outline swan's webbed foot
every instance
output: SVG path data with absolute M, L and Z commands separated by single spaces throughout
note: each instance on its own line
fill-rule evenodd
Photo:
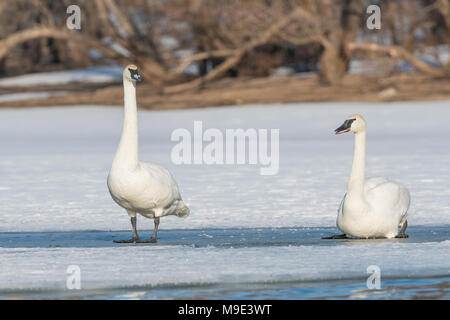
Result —
M 347 238 L 346 234 L 342 234 L 340 235 L 336 235 L 325 237 L 320 238 L 322 239 L 345 239 Z
M 131 217 L 131 222 L 133 230 L 133 237 L 132 239 L 118 240 L 113 240 L 114 243 L 157 243 L 157 235 L 160 219 L 159 217 L 155 218 L 154 221 L 155 227 L 154 232 L 151 238 L 145 240 L 141 240 L 138 235 L 136 225 L 136 217 L 134 216 L 135 217 Z
M 135 239 L 137 238 L 133 238 L 131 239 L 117 240 L 113 240 L 114 243 L 137 243 L 141 241 L 139 238 Z
M 408 234 L 400 232 L 397 236 L 394 237 L 396 238 L 408 238 L 409 237 Z
M 156 238 L 152 237 L 152 238 L 144 240 L 139 240 L 135 242 L 137 243 L 157 243 L 157 242 Z
M 137 222 L 136 216 L 132 216 L 131 218 L 131 222 L 133 231 L 133 237 L 132 239 L 118 240 L 113 240 L 114 243 L 136 243 L 140 241 L 137 231 L 137 226 L 136 228 Z
M 154 219 L 154 226 L 155 224 L 154 232 L 151 238 L 144 240 L 137 240 L 136 243 L 157 243 L 157 235 L 160 219 L 159 217 L 155 218 Z
M 400 231 L 396 237 L 394 238 L 407 238 L 409 237 L 405 232 L 408 225 L 407 221 L 406 219 Z

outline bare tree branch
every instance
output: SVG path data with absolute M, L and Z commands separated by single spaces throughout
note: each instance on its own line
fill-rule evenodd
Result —
M 444 69 L 433 67 L 419 59 L 405 49 L 401 47 L 397 46 L 385 46 L 376 44 L 356 43 L 349 43 L 348 48 L 352 53 L 356 51 L 362 51 L 379 53 L 386 54 L 393 58 L 406 60 L 418 70 L 433 77 L 443 77 L 447 75 Z
M 131 58 L 113 49 L 97 40 L 81 34 L 53 28 L 38 26 L 33 28 L 20 31 L 13 34 L 4 39 L 0 40 L 0 60 L 6 56 L 12 49 L 20 44 L 33 39 L 44 38 L 48 38 L 63 39 L 69 41 L 79 41 L 100 51 L 106 56 L 122 64 L 128 64 Z M 165 72 L 161 70 L 157 63 L 148 57 L 137 58 L 144 71 L 144 75 L 148 74 L 147 80 L 156 84 L 160 84 L 162 80 L 165 80 L 166 76 Z
M 309 19 L 311 14 L 302 8 L 298 7 L 290 14 L 282 18 L 277 22 L 240 48 L 235 49 L 233 53 L 221 64 L 206 75 L 198 79 L 185 83 L 165 88 L 165 93 L 175 93 L 187 90 L 195 89 L 201 86 L 205 82 L 215 79 L 223 74 L 230 69 L 237 65 L 241 60 L 245 54 L 256 47 L 266 43 L 275 35 L 294 20 L 302 17 Z
M 223 50 L 216 50 L 207 52 L 203 52 L 195 54 L 187 58 L 178 66 L 171 72 L 170 77 L 172 78 L 180 74 L 192 63 L 212 58 L 221 57 L 226 57 L 232 55 L 235 51 L 236 50 L 229 49 L 225 49 Z
M 129 22 L 127 18 L 117 6 L 114 0 L 104 0 L 106 5 L 108 8 L 114 15 L 117 19 L 127 35 L 127 37 L 134 37 L 134 30 L 132 26 Z

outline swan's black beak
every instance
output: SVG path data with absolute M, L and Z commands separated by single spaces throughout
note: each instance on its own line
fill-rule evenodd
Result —
M 335 134 L 340 134 L 345 133 L 350 131 L 351 127 L 351 124 L 357 119 L 349 119 L 345 121 L 339 128 L 335 129 Z
M 141 80 L 142 82 L 142 78 L 140 74 L 136 72 L 136 73 L 132 75 L 133 79 L 140 82 Z
M 134 80 L 138 81 L 142 81 L 142 78 L 137 69 L 133 69 L 129 68 L 128 70 L 130 71 L 131 77 Z

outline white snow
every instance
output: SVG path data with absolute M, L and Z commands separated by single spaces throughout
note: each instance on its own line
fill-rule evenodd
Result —
M 218 248 L 214 247 L 198 248 L 187 246 L 129 246 L 101 248 L 0 248 L 0 290 L 4 292 L 22 290 L 66 290 L 67 268 L 72 265 L 80 267 L 81 289 L 104 289 L 133 288 L 138 291 L 146 288 L 160 286 L 193 285 L 225 283 L 263 283 L 334 280 L 351 280 L 364 286 L 368 277 L 367 266 L 375 265 L 380 268 L 382 280 L 398 277 L 419 278 L 448 275 L 450 266 L 450 240 L 441 242 L 416 244 L 392 243 L 352 244 L 336 246 L 298 246 L 239 248 Z
M 336 103 L 218 108 L 181 111 L 140 111 L 140 159 L 162 164 L 170 170 L 178 182 L 183 198 L 192 210 L 189 219 L 166 217 L 162 220 L 161 228 L 292 227 L 334 226 L 338 207 L 345 190 L 351 166 L 354 139 L 350 134 L 335 136 L 333 131 L 351 114 L 357 112 L 364 115 L 368 124 L 367 177 L 384 176 L 403 183 L 410 190 L 412 199 L 409 215 L 409 225 L 450 225 L 450 151 L 448 139 L 450 132 L 450 114 L 449 101 L 436 102 L 375 104 Z M 0 215 L 0 231 L 128 230 L 130 226 L 127 213 L 113 202 L 107 190 L 106 179 L 120 136 L 122 124 L 122 109 L 118 107 L 65 107 L 0 111 L 1 156 L 0 161 L 0 201 L 2 208 Z M 203 128 L 231 128 L 280 129 L 280 171 L 275 176 L 260 176 L 259 165 L 175 165 L 171 163 L 170 152 L 175 143 L 170 140 L 171 132 L 178 127 L 192 130 L 194 120 L 203 120 Z M 140 217 L 139 222 L 141 228 L 152 228 L 152 221 Z
M 275 68 L 272 70 L 271 71 L 271 77 L 285 77 L 290 76 L 296 73 L 295 69 L 291 67 L 282 66 L 282 67 Z
M 438 46 L 429 46 L 425 47 L 422 51 L 424 52 L 419 52 L 419 54 L 423 60 L 430 62 L 433 64 L 438 65 L 444 65 L 449 62 L 450 58 L 449 56 L 450 54 L 450 45 L 440 45 Z
M 1 94 L 0 97 L 0 102 L 4 102 L 17 101 L 32 99 L 46 99 L 50 97 L 57 96 L 62 96 L 67 94 L 69 92 L 65 91 L 44 91 L 40 92 L 25 92 L 19 93 Z
M 165 229 L 293 227 L 334 227 L 339 202 L 344 194 L 351 166 L 353 143 L 351 134 L 335 136 L 333 131 L 351 114 L 360 113 L 366 118 L 368 127 L 367 152 L 367 176 L 385 176 L 404 183 L 411 192 L 412 202 L 409 215 L 409 226 L 445 226 L 450 224 L 450 151 L 448 138 L 450 134 L 450 102 L 371 103 L 340 103 L 302 104 L 216 108 L 179 111 L 140 111 L 140 158 L 166 165 L 178 181 L 183 198 L 191 208 L 191 216 L 186 219 L 165 216 L 161 221 L 161 236 Z M 331 245 L 294 245 L 239 247 L 164 245 L 164 239 L 156 246 L 116 246 L 108 239 L 109 246 L 48 248 L 37 243 L 35 247 L 0 247 L 0 291 L 15 293 L 15 297 L 22 297 L 20 290 L 66 290 L 67 268 L 71 264 L 81 267 L 81 289 L 132 288 L 129 294 L 133 296 L 149 287 L 215 283 L 305 281 L 349 279 L 364 286 L 367 278 L 367 265 L 380 266 L 383 279 L 391 278 L 448 276 L 450 268 L 450 239 L 431 242 L 373 241 L 352 241 Z M 19 109 L 0 110 L 0 232 L 94 230 L 130 230 L 129 219 L 125 211 L 113 202 L 107 190 L 106 179 L 120 135 L 122 124 L 122 107 L 74 107 Z M 276 176 L 259 176 L 259 165 L 173 165 L 170 160 L 170 152 L 175 143 L 170 141 L 171 132 L 178 127 L 192 130 L 194 120 L 202 120 L 204 128 L 232 129 L 237 128 L 280 129 L 280 170 Z M 152 229 L 153 221 L 138 216 L 138 229 Z M 198 231 L 209 239 L 211 231 Z
M 0 87 L 23 87 L 28 86 L 51 85 L 57 85 L 78 82 L 98 83 L 109 82 L 116 82 L 122 79 L 123 66 L 103 66 L 101 67 L 92 67 L 83 69 L 60 71 L 29 74 L 14 77 L 0 78 Z

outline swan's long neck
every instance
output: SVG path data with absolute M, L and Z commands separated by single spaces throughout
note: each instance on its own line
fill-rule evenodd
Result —
M 365 130 L 355 134 L 354 153 L 352 168 L 350 179 L 348 183 L 347 193 L 349 197 L 354 197 L 363 199 L 363 195 L 365 175 L 365 168 L 366 136 L 366 132 Z
M 123 79 L 124 91 L 124 116 L 123 127 L 120 142 L 113 162 L 113 166 L 128 167 L 135 167 L 138 163 L 138 122 L 137 115 L 136 92 L 136 83 Z

